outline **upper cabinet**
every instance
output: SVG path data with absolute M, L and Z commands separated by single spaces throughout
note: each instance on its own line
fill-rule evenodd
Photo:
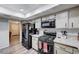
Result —
M 64 11 L 66 12 L 63 12 L 56 14 L 56 28 L 68 28 L 68 11 Z
M 51 20 L 55 19 L 55 15 L 48 15 L 50 16 L 42 17 L 42 21 L 53 21 Z
M 42 17 L 42 21 L 46 21 L 47 19 L 47 17 Z
M 39 18 L 35 20 L 35 28 L 41 28 L 41 18 Z
M 71 9 L 69 12 L 69 28 L 79 28 L 79 7 L 77 8 Z
M 54 19 L 55 19 L 55 24 L 56 28 L 79 28 L 79 7 L 75 8 L 74 8 L 67 11 L 63 11 L 58 13 L 55 14 L 57 15 L 51 15 L 44 17 L 41 18 L 43 19 L 40 18 L 36 20 L 35 21 L 36 25 L 35 23 L 36 28 L 41 28 L 41 21 L 50 21 Z
M 46 18 L 49 20 L 51 20 L 55 19 L 55 15 L 50 15 Z

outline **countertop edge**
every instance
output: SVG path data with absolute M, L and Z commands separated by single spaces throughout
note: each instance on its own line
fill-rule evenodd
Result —
M 63 43 L 60 41 L 54 40 L 54 43 L 58 43 L 64 45 L 70 46 L 71 47 L 79 49 L 79 47 L 78 46 L 65 43 Z

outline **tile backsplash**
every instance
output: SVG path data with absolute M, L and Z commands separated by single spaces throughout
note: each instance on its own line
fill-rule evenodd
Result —
M 68 33 L 67 36 L 68 39 L 77 40 L 78 40 L 78 33 Z
M 67 36 L 63 36 L 61 32 L 57 32 L 57 37 L 58 37 L 70 40 L 78 40 L 78 33 L 67 33 Z
M 69 28 L 71 29 L 68 28 L 64 29 L 66 28 L 61 28 L 57 29 L 53 28 L 43 28 L 39 29 L 39 32 L 43 34 L 44 31 L 52 32 L 56 32 L 58 34 L 55 36 L 60 37 L 65 37 L 70 40 L 70 39 L 74 40 L 78 40 L 78 36 L 79 30 L 78 28 L 73 29 L 75 28 Z M 61 31 L 67 31 L 67 37 L 62 35 Z

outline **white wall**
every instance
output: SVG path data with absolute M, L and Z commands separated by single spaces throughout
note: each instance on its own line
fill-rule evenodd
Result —
M 9 24 L 7 19 L 0 19 L 0 49 L 4 48 L 9 46 Z

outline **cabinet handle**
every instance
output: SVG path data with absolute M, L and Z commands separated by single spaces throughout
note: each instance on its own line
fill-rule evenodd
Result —
M 73 21 L 72 23 L 72 29 L 73 27 Z
M 65 22 L 65 29 L 67 25 Z

